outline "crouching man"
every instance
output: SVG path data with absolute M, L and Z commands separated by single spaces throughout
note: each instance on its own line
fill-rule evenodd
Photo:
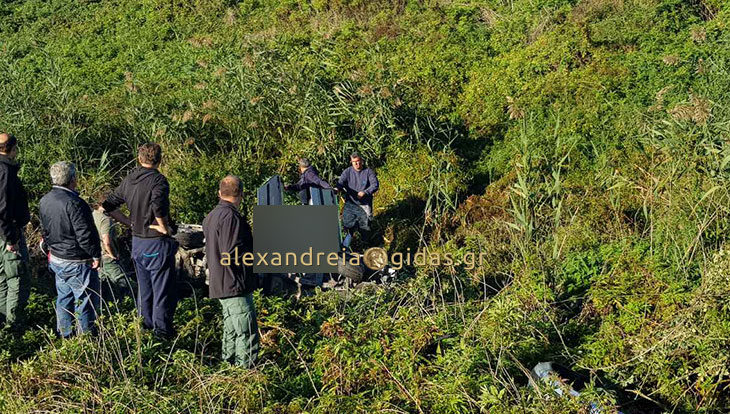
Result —
M 60 335 L 65 338 L 72 336 L 77 325 L 81 333 L 95 331 L 95 322 L 100 306 L 100 286 L 98 272 L 101 254 L 99 235 L 95 227 L 91 209 L 76 191 L 76 170 L 74 164 L 67 162 L 58 162 L 51 166 L 50 171 L 53 187 L 39 202 L 39 213 L 43 237 L 50 251 L 49 268 L 55 275 L 56 287 L 58 296 L 56 304 L 57 328 Z
M 228 175 L 219 184 L 219 203 L 207 216 L 202 223 L 206 244 L 205 249 L 209 274 L 209 296 L 220 300 L 223 313 L 223 322 L 222 359 L 243 367 L 251 368 L 255 365 L 259 349 L 259 336 L 253 297 L 256 281 L 252 267 L 244 265 L 242 257 L 246 252 L 252 253 L 253 249 L 251 228 L 239 210 L 242 199 L 242 181 L 237 177 Z

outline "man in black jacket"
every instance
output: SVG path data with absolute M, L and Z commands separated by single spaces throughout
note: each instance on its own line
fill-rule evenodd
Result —
M 24 187 L 17 175 L 19 166 L 15 160 L 17 156 L 17 140 L 13 135 L 6 133 L 0 133 L 0 314 L 4 317 L 6 326 L 17 326 L 17 319 L 22 315 L 29 293 L 30 274 L 28 264 L 28 254 L 23 229 L 30 219 L 27 197 Z
M 58 162 L 51 166 L 50 172 L 53 188 L 39 201 L 39 212 L 42 229 L 43 238 L 50 251 L 49 268 L 55 274 L 57 294 L 57 327 L 61 336 L 67 338 L 73 335 L 75 325 L 79 326 L 82 333 L 95 331 L 94 325 L 100 305 L 98 268 L 101 256 L 100 239 L 93 220 L 91 208 L 76 192 L 76 170 L 74 164 L 67 162 Z
M 139 167 L 132 170 L 102 204 L 103 209 L 110 214 L 125 203 L 129 210 L 133 237 L 131 254 L 135 265 L 138 283 L 138 307 L 145 328 L 154 330 L 156 334 L 165 337 L 174 337 L 173 318 L 176 305 L 175 270 L 175 257 L 178 247 L 177 243 L 171 236 L 173 232 L 169 220 L 169 185 L 166 177 L 158 171 L 162 156 L 161 147 L 155 143 L 146 143 L 139 147 L 138 154 Z
M 238 210 L 242 199 L 242 181 L 236 176 L 226 176 L 219 184 L 219 203 L 207 216 L 202 223 L 206 242 L 205 250 L 209 274 L 209 296 L 220 300 L 223 312 L 223 321 L 224 327 L 222 356 L 224 360 L 249 368 L 254 365 L 258 356 L 259 338 L 253 296 L 256 281 L 251 264 L 253 248 L 251 228 Z M 250 257 L 248 261 L 243 258 L 246 252 Z

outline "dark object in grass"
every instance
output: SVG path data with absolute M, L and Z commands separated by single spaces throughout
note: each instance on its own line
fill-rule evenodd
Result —
M 199 248 L 204 246 L 204 235 L 202 230 L 202 226 L 191 224 L 180 224 L 177 233 L 173 236 L 178 242 L 181 248 L 189 250 Z

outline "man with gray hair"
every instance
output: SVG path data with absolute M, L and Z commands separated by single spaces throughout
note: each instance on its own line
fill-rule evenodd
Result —
M 75 333 L 75 326 L 79 327 L 80 332 L 95 332 L 94 324 L 100 305 L 98 270 L 101 256 L 101 248 L 100 239 L 94 223 L 91 209 L 76 191 L 77 182 L 75 165 L 68 162 L 62 161 L 51 165 L 50 172 L 53 188 L 39 201 L 39 212 L 43 238 L 50 251 L 49 268 L 55 274 L 57 295 L 56 309 L 58 333 L 66 339 Z
M 318 172 L 315 167 L 311 166 L 309 160 L 305 158 L 298 158 L 298 167 L 300 174 L 300 178 L 298 182 L 294 184 L 286 185 L 284 190 L 291 191 L 295 191 L 299 192 L 299 197 L 302 204 L 309 204 L 311 201 L 311 188 L 331 188 L 330 184 L 326 181 L 320 178 Z

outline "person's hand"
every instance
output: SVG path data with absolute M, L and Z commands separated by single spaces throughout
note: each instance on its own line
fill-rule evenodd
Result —
M 99 268 L 100 266 L 100 260 L 98 259 L 93 259 L 91 266 L 91 268 L 95 270 Z
M 153 225 L 149 225 L 148 228 L 156 231 L 162 234 L 166 234 L 165 235 L 169 234 L 169 233 L 166 227 L 158 225 L 159 224 L 151 224 Z
M 13 253 L 17 253 L 17 246 L 14 244 L 7 244 L 6 246 L 6 250 L 9 252 Z
M 359 199 L 360 198 L 362 199 L 366 194 L 365 192 L 361 191 L 357 193 Z

